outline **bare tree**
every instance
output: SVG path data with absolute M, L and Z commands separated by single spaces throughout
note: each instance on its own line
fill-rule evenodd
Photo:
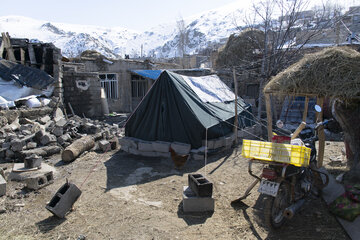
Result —
M 323 33 L 324 29 L 328 29 L 337 22 L 339 22 L 340 10 L 329 4 L 319 7 L 314 10 L 307 10 L 309 6 L 309 0 L 264 0 L 253 5 L 251 13 L 246 19 L 246 26 L 259 29 L 264 32 L 264 41 L 261 50 L 262 55 L 261 62 L 258 106 L 258 117 L 261 117 L 263 96 L 262 91 L 263 87 L 270 78 L 288 66 L 302 55 L 302 48 L 313 39 L 318 37 Z
M 179 56 L 181 56 L 183 58 L 186 53 L 188 42 L 188 35 L 186 27 L 185 22 L 181 16 L 177 22 L 178 38 L 178 46 Z

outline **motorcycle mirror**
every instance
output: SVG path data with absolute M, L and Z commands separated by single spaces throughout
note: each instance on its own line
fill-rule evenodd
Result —
M 283 128 L 284 127 L 284 123 L 280 120 L 279 119 L 276 123 L 276 126 L 279 128 Z
M 320 113 L 322 110 L 321 106 L 317 105 L 314 106 L 316 112 Z

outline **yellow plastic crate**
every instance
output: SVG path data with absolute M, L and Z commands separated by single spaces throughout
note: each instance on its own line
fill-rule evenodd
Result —
M 259 141 L 243 139 L 242 154 L 245 158 L 250 158 L 267 161 L 273 161 L 283 163 L 291 164 L 300 167 L 300 166 L 307 167 L 309 164 L 310 159 L 311 149 L 303 146 L 292 145 L 288 144 L 276 143 Z

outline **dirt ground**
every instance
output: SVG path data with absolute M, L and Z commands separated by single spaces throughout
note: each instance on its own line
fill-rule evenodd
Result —
M 239 197 L 253 180 L 247 171 L 247 160 L 241 157 L 241 146 L 208 157 L 206 169 L 203 161 L 189 161 L 180 172 L 175 170 L 171 159 L 153 159 L 132 156 L 118 150 L 106 153 L 88 152 L 69 164 L 64 164 L 59 155 L 47 160 L 47 164 L 54 166 L 57 171 L 54 183 L 37 191 L 28 191 L 20 182 L 8 182 L 7 195 L 0 198 L 0 210 L 7 210 L 0 215 L 0 239 L 85 239 L 164 239 L 330 239 L 349 239 L 346 233 L 341 227 L 334 216 L 330 214 L 324 201 L 320 198 L 314 198 L 307 201 L 298 214 L 279 231 L 271 231 L 264 226 L 262 214 L 263 199 L 255 189 L 249 197 L 241 203 L 231 204 L 231 201 Z M 195 172 L 205 174 L 214 184 L 215 212 L 205 214 L 187 214 L 182 211 L 182 189 L 187 183 L 187 174 Z M 82 194 L 74 206 L 74 210 L 67 215 L 65 219 L 58 219 L 45 209 L 46 204 L 61 185 L 65 183 L 66 178 L 81 188 Z M 334 142 L 326 142 L 325 167 L 336 175 L 344 171 L 345 167 L 338 162 L 330 165 L 330 158 L 342 159 L 341 149 L 344 143 Z M 3 162 L 0 166 L 11 168 L 11 164 Z

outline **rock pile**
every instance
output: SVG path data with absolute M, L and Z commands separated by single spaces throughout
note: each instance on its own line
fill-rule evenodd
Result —
M 101 121 L 75 116 L 68 118 L 64 115 L 62 110 L 58 108 L 45 107 L 41 109 L 13 110 L 0 111 L 0 159 L 7 161 L 22 162 L 27 158 L 32 158 L 47 157 L 60 152 L 71 144 L 76 140 L 87 135 L 91 135 L 95 141 L 106 140 L 110 142 L 120 136 L 121 131 L 117 124 L 111 125 Z M 97 145 L 92 149 L 96 149 Z

